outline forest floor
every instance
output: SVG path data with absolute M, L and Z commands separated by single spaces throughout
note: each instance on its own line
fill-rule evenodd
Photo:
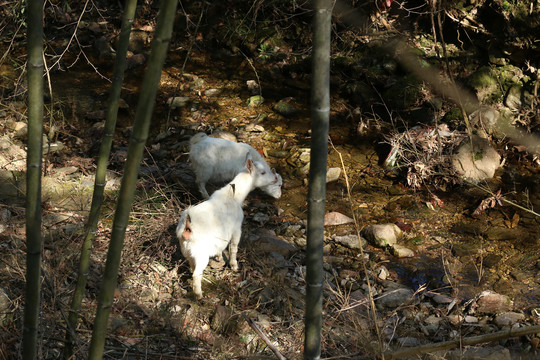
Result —
M 288 359 L 302 359 L 304 330 L 307 181 L 306 162 L 310 141 L 309 96 L 309 65 L 275 66 L 279 59 L 249 62 L 244 54 L 195 46 L 182 70 L 188 44 L 174 45 L 163 71 L 149 143 L 141 166 L 140 179 L 124 246 L 118 286 L 110 319 L 105 358 L 194 359 L 268 359 L 276 357 L 256 328 Z M 495 145 L 506 161 L 492 180 L 475 185 L 451 185 L 443 190 L 428 185 L 411 190 L 403 176 L 382 166 L 388 154 L 384 134 L 393 122 L 374 115 L 367 120 L 354 111 L 358 107 L 342 92 L 343 75 L 333 76 L 333 87 L 328 168 L 341 168 L 341 175 L 327 185 L 327 212 L 348 216 L 347 222 L 325 226 L 322 357 L 328 359 L 375 357 L 381 349 L 389 351 L 494 333 L 502 330 L 540 324 L 540 223 L 530 211 L 506 204 L 491 204 L 478 213 L 479 206 L 499 190 L 509 199 L 528 208 L 540 205 L 538 160 L 504 141 Z M 51 73 L 53 97 L 47 104 L 43 191 L 43 286 L 40 332 L 40 358 L 48 359 L 61 357 L 67 315 L 76 278 L 84 225 L 91 200 L 96 158 L 109 83 L 94 70 L 109 78 L 112 61 L 92 55 L 94 68 L 80 61 L 65 71 Z M 210 133 L 227 132 L 258 149 L 283 177 L 283 196 L 274 200 L 256 189 L 247 199 L 237 273 L 222 263 L 212 262 L 205 272 L 202 301 L 193 298 L 189 267 L 181 255 L 174 231 L 181 209 L 201 201 L 187 158 L 189 137 L 200 130 Z M 0 327 L 0 360 L 19 354 L 24 304 L 25 242 L 24 177 L 25 165 L 25 101 L 15 96 L 5 100 L 0 111 L 0 201 Z M 126 76 L 102 214 L 93 248 L 91 268 L 77 335 L 75 359 L 86 357 L 128 141 L 144 66 L 134 64 Z M 532 359 L 538 356 L 540 336 L 534 334 L 431 353 L 419 357 L 433 359 Z M 399 243 L 413 251 L 414 257 L 397 258 L 386 249 L 362 243 L 357 233 L 367 224 L 398 224 L 405 234 Z M 247 81 L 259 83 L 265 101 L 259 106 L 247 105 L 252 93 Z M 275 110 L 280 100 L 289 104 L 296 113 L 284 115 Z M 183 105 L 169 111 L 168 102 L 174 96 L 186 97 Z M 375 321 L 370 311 L 369 287 L 377 309 Z M 370 129 L 365 133 L 358 132 L 360 122 Z M 16 68 L 5 66 L 2 71 L 16 74 Z

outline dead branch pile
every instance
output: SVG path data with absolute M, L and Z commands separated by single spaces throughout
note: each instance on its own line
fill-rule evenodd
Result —
M 385 168 L 393 170 L 405 176 L 407 185 L 413 188 L 419 188 L 424 185 L 429 185 L 445 190 L 447 186 L 459 183 L 460 179 L 456 174 L 451 161 L 454 150 L 466 136 L 466 132 L 450 131 L 446 124 L 440 124 L 436 126 L 417 126 L 400 133 L 396 132 L 387 137 L 387 141 L 391 146 L 391 150 L 384 163 Z

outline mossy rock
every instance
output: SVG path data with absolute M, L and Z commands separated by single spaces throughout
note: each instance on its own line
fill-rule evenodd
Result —
M 464 126 L 465 126 L 465 124 L 462 111 L 459 107 L 453 107 L 449 111 L 448 110 L 444 116 L 442 121 L 450 126 L 450 128 L 454 128 L 458 129 Z
M 388 103 L 390 107 L 400 110 L 407 109 L 420 102 L 422 95 L 422 83 L 413 76 L 407 76 L 394 84 L 384 92 L 384 100 Z
M 483 103 L 492 103 L 497 102 L 501 100 L 503 95 L 502 89 L 500 88 L 499 83 L 497 77 L 497 73 L 489 67 L 481 67 L 468 78 L 468 84 L 474 89 L 479 100 Z

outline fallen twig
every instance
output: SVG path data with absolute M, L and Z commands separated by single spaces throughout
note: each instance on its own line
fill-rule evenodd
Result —
M 278 359 L 283 360 L 287 360 L 280 352 L 272 343 L 270 340 L 262 331 L 256 324 L 253 320 L 248 317 L 243 313 L 241 313 L 242 316 L 250 326 L 261 338 L 263 340 L 276 356 Z
M 417 355 L 434 351 L 446 350 L 462 346 L 469 346 L 487 342 L 498 341 L 513 337 L 517 337 L 540 332 L 540 325 L 537 325 L 515 329 L 509 329 L 489 334 L 463 338 L 460 338 L 455 340 L 432 344 L 428 344 L 416 347 L 398 350 L 393 352 L 384 353 L 385 359 L 395 359 L 413 355 Z M 368 359 L 374 358 L 371 356 L 369 357 L 362 357 L 354 358 L 355 360 Z

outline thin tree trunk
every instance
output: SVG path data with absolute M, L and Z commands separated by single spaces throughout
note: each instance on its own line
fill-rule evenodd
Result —
M 328 142 L 330 99 L 329 77 L 330 66 L 331 22 L 332 0 L 315 0 L 314 5 L 313 36 L 313 49 L 311 106 L 312 130 L 308 199 L 308 216 L 306 262 L 307 266 L 306 279 L 307 287 L 306 291 L 305 332 L 304 359 L 320 359 L 321 349 L 322 308 L 323 288 L 323 254 L 324 222 L 326 191 L 326 175 Z
M 26 220 L 27 254 L 26 287 L 22 351 L 23 359 L 37 359 L 37 337 L 39 321 L 40 300 L 41 256 L 42 243 L 41 230 L 41 186 L 43 118 L 43 74 L 44 66 L 42 54 L 43 50 L 43 0 L 27 0 L 28 42 L 27 47 L 28 59 L 27 63 L 28 83 L 28 134 L 27 157 L 26 196 Z
M 98 305 L 89 352 L 89 359 L 101 359 L 103 355 L 108 319 L 112 306 L 117 280 L 122 248 L 127 225 L 137 183 L 137 179 L 145 145 L 148 135 L 157 89 L 161 75 L 161 71 L 167 52 L 172 30 L 178 0 L 163 0 L 159 11 L 155 37 L 152 43 L 151 53 L 141 90 L 135 116 L 133 132 L 128 149 L 128 155 L 125 167 L 112 229 L 111 239 L 102 283 L 98 299 Z
M 119 38 L 114 67 L 113 78 L 108 103 L 107 115 L 104 128 L 104 132 L 100 149 L 96 173 L 91 207 L 89 217 L 85 229 L 85 236 L 81 251 L 76 288 L 73 295 L 68 321 L 68 328 L 66 332 L 66 347 L 64 353 L 64 358 L 67 359 L 73 355 L 74 330 L 76 329 L 81 305 L 86 286 L 89 268 L 91 251 L 101 208 L 106 181 L 106 172 L 116 124 L 120 95 L 123 81 L 130 34 L 137 4 L 137 0 L 128 0 L 125 4 L 121 30 Z

